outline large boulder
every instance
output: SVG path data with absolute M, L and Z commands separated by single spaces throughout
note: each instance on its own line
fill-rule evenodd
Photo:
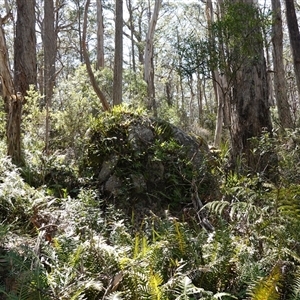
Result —
M 189 135 L 178 128 L 167 122 L 151 118 L 142 113 L 134 113 L 118 109 L 100 117 L 90 130 L 87 139 L 87 158 L 84 166 L 86 172 L 90 172 L 91 184 L 97 188 L 102 198 L 108 203 L 112 203 L 129 215 L 133 215 L 141 217 L 150 212 L 160 215 L 166 210 L 177 216 L 181 216 L 195 206 L 195 201 L 204 203 L 216 198 L 217 192 L 217 184 L 211 173 L 210 167 L 211 157 L 208 146 L 202 138 Z

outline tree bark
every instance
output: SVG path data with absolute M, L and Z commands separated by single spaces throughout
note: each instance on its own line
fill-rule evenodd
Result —
M 148 109 L 154 109 L 154 114 L 156 114 L 156 110 L 154 80 L 154 68 L 153 57 L 154 37 L 155 29 L 158 18 L 160 8 L 162 1 L 163 0 L 155 0 L 155 4 L 153 13 L 150 22 L 146 39 L 146 42 L 144 58 L 144 80 L 145 80 L 147 84 L 148 102 Z
M 3 27 L 4 24 L 12 17 L 11 13 L 8 13 L 5 17 L 1 18 L 0 16 L 0 72 L 2 88 L 2 96 L 4 100 L 5 110 L 6 113 L 8 113 L 9 105 L 11 96 L 15 93 L 13 83 L 12 73 L 10 69 L 10 65 L 9 61 L 7 45 L 6 44 L 5 33 Z
M 98 0 L 96 1 L 97 5 L 97 69 L 101 69 L 104 68 L 104 28 L 103 17 L 102 0 Z
M 128 0 L 127 2 L 127 6 L 129 14 L 129 18 L 130 34 L 131 46 L 132 64 L 132 69 L 135 77 L 136 69 L 135 52 L 134 32 L 133 12 L 131 0 Z
M 217 99 L 217 114 L 215 130 L 214 135 L 214 147 L 218 148 L 221 144 L 222 137 L 222 133 L 224 120 L 224 111 L 225 101 L 224 94 L 220 85 L 221 84 L 221 80 L 219 74 L 215 69 L 213 72 L 213 80 L 215 80 L 214 88 L 215 92 L 215 96 Z
M 8 155 L 11 156 L 13 162 L 20 165 L 23 161 L 21 149 L 21 121 L 23 97 L 29 89 L 30 85 L 36 86 L 37 79 L 36 64 L 37 66 L 36 53 L 35 17 L 35 0 L 16 0 L 17 7 L 17 11 L 16 34 L 14 42 L 14 86 L 17 91 L 16 96 L 10 98 L 8 114 L 7 134 L 8 146 Z
M 286 84 L 285 75 L 285 71 L 283 61 L 283 33 L 282 26 L 281 7 L 280 0 L 272 0 L 273 19 L 272 28 L 273 57 L 274 73 L 274 89 L 278 111 L 279 118 L 280 124 L 283 128 L 293 128 L 293 123 L 290 110 L 288 101 Z
M 115 46 L 114 65 L 114 69 L 113 92 L 113 106 L 118 105 L 122 103 L 122 85 L 123 63 L 123 0 L 116 0 L 115 19 Z
M 213 85 L 215 94 L 217 109 L 217 114 L 215 130 L 214 135 L 214 146 L 218 148 L 221 144 L 222 137 L 222 133 L 224 122 L 224 117 L 225 101 L 230 99 L 225 99 L 225 95 L 227 94 L 227 84 L 225 87 L 224 83 L 226 83 L 225 74 L 221 76 L 218 69 L 212 69 L 211 72 L 213 81 Z M 208 0 L 206 4 L 206 16 L 208 28 L 208 33 L 211 45 L 215 44 L 215 37 L 213 32 L 211 28 L 214 21 L 214 14 L 212 1 Z M 216 47 L 221 48 L 221 45 L 216 45 Z M 222 1 L 217 1 L 220 2 Z
M 44 52 L 44 82 L 45 92 L 46 114 L 46 126 L 45 149 L 47 153 L 49 148 L 50 124 L 50 111 L 52 104 L 53 91 L 55 84 L 56 69 L 55 67 L 57 48 L 57 38 L 54 24 L 55 20 L 54 15 L 54 5 L 53 0 L 48 0 L 44 2 L 44 30 L 43 34 Z
M 268 86 L 266 64 L 264 56 L 263 41 L 258 35 L 252 37 L 252 46 L 251 55 L 243 56 L 243 60 L 239 69 L 238 68 L 233 79 L 233 89 L 231 105 L 231 124 L 230 128 L 231 140 L 231 152 L 232 166 L 237 172 L 254 173 L 258 172 L 263 173 L 267 176 L 272 176 L 271 172 L 272 164 L 275 162 L 271 160 L 273 153 L 264 153 L 263 149 L 258 149 L 254 152 L 253 138 L 259 138 L 265 132 L 271 133 L 272 129 L 271 118 L 269 107 Z M 253 2 L 244 2 L 245 4 L 254 6 L 248 10 L 251 15 L 245 17 L 249 18 L 249 26 L 255 25 L 256 33 L 258 29 L 254 21 L 257 13 Z M 251 27 L 246 26 L 245 28 L 248 32 L 252 30 Z
M 295 11 L 295 9 L 294 0 L 285 0 L 286 8 L 286 16 L 289 34 L 291 48 L 293 57 L 294 65 L 294 69 L 296 81 L 298 91 L 298 95 L 300 98 L 300 51 L 299 53 L 300 45 L 300 35 L 297 18 Z
M 84 14 L 83 33 L 82 40 L 83 46 L 82 44 L 82 49 L 86 66 L 89 77 L 93 88 L 95 92 L 100 100 L 103 107 L 104 111 L 110 110 L 110 106 L 106 99 L 105 95 L 101 90 L 98 85 L 91 67 L 91 65 L 88 54 L 87 49 L 86 41 L 87 23 L 87 17 L 90 0 L 87 0 L 86 2 Z
M 2 96 L 4 100 L 5 111 L 7 120 L 6 121 L 7 152 L 8 156 L 11 156 L 13 162 L 18 164 L 22 162 L 21 149 L 20 125 L 21 123 L 21 112 L 23 97 L 19 92 L 18 96 L 14 95 L 14 86 L 9 63 L 8 52 L 5 38 L 5 34 L 3 28 L 3 24 L 7 21 L 10 16 L 10 13 L 5 17 L 0 19 L 0 70 L 2 89 Z
M 28 90 L 30 85 L 36 86 L 37 78 L 37 72 L 36 65 L 37 67 L 36 50 L 36 40 L 35 27 L 36 23 L 35 12 L 35 0 L 16 0 L 17 8 L 17 14 L 16 31 L 16 35 L 14 43 L 14 85 L 17 92 L 21 92 L 24 96 Z
M 236 169 L 253 172 L 265 172 L 269 166 L 269 162 L 266 156 L 264 157 L 261 156 L 261 149 L 254 153 L 251 139 L 260 137 L 264 131 L 271 133 L 272 127 L 268 101 L 268 92 L 266 67 L 262 47 L 260 53 L 258 50 L 255 61 L 252 60 L 248 65 L 244 65 L 234 83 L 233 100 L 231 105 L 232 109 L 231 114 L 232 119 L 231 124 L 231 138 L 232 150 L 231 154 Z M 243 160 L 242 166 L 237 164 Z

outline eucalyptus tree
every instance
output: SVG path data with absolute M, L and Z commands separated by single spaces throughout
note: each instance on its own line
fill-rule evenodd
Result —
M 280 123 L 283 128 L 293 128 L 293 123 L 291 113 L 288 101 L 287 86 L 285 76 L 285 70 L 283 60 L 283 31 L 282 24 L 281 5 L 280 0 L 272 0 L 272 9 L 273 13 L 272 32 L 273 54 L 274 76 L 274 88 Z
M 252 139 L 260 136 L 265 132 L 271 133 L 272 129 L 271 118 L 268 100 L 268 89 L 266 64 L 264 54 L 263 40 L 261 31 L 263 24 L 256 5 L 251 1 L 239 1 L 233 4 L 229 4 L 226 8 L 226 11 L 223 35 L 228 33 L 229 37 L 228 43 L 231 66 L 235 67 L 235 72 L 232 78 L 231 119 L 230 129 L 231 141 L 231 151 L 233 167 L 237 169 L 241 167 L 249 168 L 251 172 L 265 172 L 270 165 L 269 157 L 261 152 L 257 148 L 257 152 L 253 151 Z M 238 159 L 244 160 L 244 166 L 239 166 Z
M 145 40 L 145 36 L 147 31 L 148 25 L 148 18 L 146 23 L 145 19 L 147 18 L 148 9 L 147 2 L 139 0 L 138 1 L 126 0 L 126 2 L 129 18 L 128 20 L 125 20 L 125 26 L 129 29 L 130 33 L 128 34 L 125 30 L 124 32 L 125 36 L 129 37 L 131 44 L 131 53 L 132 61 L 136 62 L 136 55 L 137 57 L 137 61 L 140 65 L 144 65 L 144 58 Z M 136 63 L 134 63 L 134 68 L 136 67 Z
M 104 110 L 108 110 L 110 109 L 110 105 L 105 95 L 98 85 L 94 74 L 92 69 L 87 48 L 87 43 L 86 41 L 87 31 L 88 11 L 90 3 L 90 0 L 87 0 L 85 5 L 84 16 L 83 28 L 82 37 L 82 47 L 85 63 L 87 70 L 92 86 L 100 101 L 102 105 Z
M 122 96 L 123 62 L 123 0 L 116 0 L 115 11 L 115 40 L 114 63 L 114 69 L 113 92 L 113 105 L 118 105 L 122 103 Z
M 96 65 L 97 69 L 101 69 L 104 68 L 104 26 L 103 9 L 102 0 L 98 0 L 96 1 L 97 11 L 97 61 Z
M 286 16 L 289 35 L 290 40 L 290 44 L 292 52 L 294 65 L 294 73 L 295 75 L 298 92 L 298 99 L 300 96 L 300 55 L 299 51 L 300 47 L 300 35 L 297 17 L 296 15 L 295 8 L 294 0 L 285 0 L 286 10 Z
M 214 137 L 214 146 L 219 147 L 221 143 L 222 136 L 222 132 L 224 120 L 224 114 L 225 116 L 224 110 L 226 106 L 226 102 L 228 102 L 228 92 L 229 92 L 227 84 L 227 79 L 225 74 L 221 74 L 216 66 L 211 67 L 211 73 L 214 90 L 217 106 L 217 110 L 216 123 Z M 214 16 L 214 10 L 212 1 L 208 0 L 206 3 L 206 17 L 208 30 L 207 35 L 208 33 L 209 44 L 213 44 L 215 39 L 214 32 L 212 29 L 212 25 L 215 21 Z M 219 46 L 222 54 L 225 47 L 225 45 L 219 44 Z
M 83 45 L 82 41 L 83 25 L 84 0 L 59 0 L 55 2 L 54 12 L 55 10 L 55 29 L 57 36 L 57 50 L 56 63 L 61 72 L 60 73 L 63 77 L 73 73 L 76 67 L 84 62 L 83 53 Z M 96 11 L 92 10 L 88 19 L 93 20 L 96 18 Z
M 148 90 L 147 88 L 148 94 L 148 101 L 147 106 L 149 109 L 153 109 L 155 115 L 157 115 L 156 103 L 155 96 L 154 73 L 153 51 L 154 43 L 154 36 L 156 25 L 158 18 L 160 7 L 162 3 L 162 0 L 155 0 L 154 8 L 151 17 L 146 38 L 145 50 L 144 55 L 144 78 L 147 84 Z
M 55 16 L 54 5 L 53 0 L 44 1 L 44 23 L 42 36 L 43 38 L 44 60 L 44 79 L 45 95 L 46 113 L 45 148 L 48 153 L 49 145 L 50 121 L 50 117 L 49 113 L 51 106 L 54 89 L 55 84 L 56 70 L 57 41 L 57 35 L 55 25 Z
M 13 19 L 13 15 L 10 10 L 7 1 L 5 2 L 7 11 L 6 16 L 0 19 L 1 30 L 0 31 L 0 71 L 2 90 L 2 95 L 4 102 L 5 110 L 7 117 L 6 133 L 7 139 L 7 153 L 12 159 L 13 163 L 20 164 L 23 162 L 21 145 L 21 129 L 22 107 L 24 101 L 24 97 L 29 89 L 30 84 L 36 85 L 37 74 L 36 71 L 36 46 L 35 23 L 35 0 L 26 1 L 22 0 L 17 0 L 15 5 L 17 9 L 17 17 L 15 35 L 13 38 L 14 42 L 14 77 L 12 77 L 12 73 L 10 69 L 11 63 L 9 56 L 9 51 L 6 42 L 6 38 L 3 26 L 8 21 Z
M 7 9 L 5 16 L 0 15 L 0 68 L 1 90 L 1 95 L 4 102 L 4 108 L 6 116 L 6 127 L 7 147 L 7 151 L 9 155 L 16 155 L 19 161 L 21 154 L 20 143 L 21 142 L 17 141 L 17 151 L 14 151 L 15 147 L 14 146 L 15 141 L 13 132 L 9 132 L 14 128 L 13 126 L 16 121 L 20 124 L 20 106 L 23 104 L 16 97 L 12 74 L 10 66 L 9 53 L 6 40 L 6 36 L 5 32 L 4 27 L 6 23 L 12 20 L 13 16 L 11 12 Z M 16 110 L 18 113 L 18 119 L 16 120 L 13 118 Z M 19 136 L 16 138 L 20 138 Z
M 16 32 L 14 44 L 14 83 L 16 90 L 20 92 L 25 95 L 28 90 L 30 85 L 36 85 L 37 79 L 36 64 L 37 66 L 36 55 L 36 34 L 35 27 L 36 23 L 35 10 L 35 0 L 16 0 L 17 9 L 17 13 Z
M 238 170 L 244 169 L 256 172 L 264 172 L 269 165 L 267 155 L 253 151 L 252 139 L 261 136 L 264 131 L 271 133 L 272 127 L 268 99 L 268 91 L 267 74 L 262 35 L 263 18 L 259 15 L 258 9 L 252 1 L 242 1 L 232 2 L 226 1 L 218 8 L 222 11 L 218 20 L 212 23 L 211 27 L 212 33 L 208 38 L 199 39 L 193 34 L 189 34 L 184 40 L 179 48 L 179 52 L 182 57 L 183 64 L 180 69 L 190 72 L 199 69 L 208 79 L 211 75 L 211 70 L 218 71 L 220 75 L 226 78 L 226 103 L 230 109 L 229 113 L 230 121 L 229 131 L 231 140 L 231 168 Z
M 7 122 L 6 132 L 7 138 L 7 154 L 12 157 L 13 162 L 18 164 L 22 163 L 21 138 L 21 129 L 22 107 L 26 93 L 29 89 L 30 84 L 36 85 L 37 78 L 36 65 L 36 46 L 35 23 L 35 0 L 31 0 L 27 1 L 23 0 L 17 0 L 16 3 L 17 16 L 15 37 L 14 42 L 14 78 L 12 83 L 9 65 L 10 63 L 7 55 L 8 51 L 5 42 L 4 32 L 2 31 L 3 36 L 1 40 L 2 51 L 4 55 L 1 65 L 2 73 L 1 75 L 2 79 L 4 101 L 6 102 Z M 4 74 L 4 72 L 8 72 L 8 74 Z
M 134 33 L 134 25 L 133 14 L 132 1 L 130 0 L 126 0 L 127 9 L 129 14 L 129 19 L 127 23 L 127 25 L 130 30 L 130 38 L 131 46 L 132 64 L 132 68 L 134 73 L 136 73 L 136 65 L 135 50 Z

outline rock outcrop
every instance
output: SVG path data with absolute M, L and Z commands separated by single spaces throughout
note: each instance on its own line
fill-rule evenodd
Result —
M 201 137 L 194 137 L 167 122 L 150 118 L 145 115 L 119 111 L 110 113 L 105 118 L 101 117 L 90 131 L 87 143 L 87 160 L 85 166 L 92 174 L 91 182 L 98 190 L 101 197 L 108 203 L 112 203 L 123 210 L 129 215 L 142 216 L 150 212 L 161 215 L 166 210 L 177 216 L 182 216 L 188 211 L 195 208 L 195 202 L 205 203 L 211 199 L 216 199 L 217 191 L 217 185 L 210 169 L 211 156 L 207 145 Z

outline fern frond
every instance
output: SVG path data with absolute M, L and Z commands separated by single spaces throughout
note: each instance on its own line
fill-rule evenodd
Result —
M 195 294 L 197 294 L 201 295 L 202 299 L 211 299 L 212 293 L 212 292 L 205 291 L 203 288 L 196 287 L 192 282 L 192 281 L 188 276 L 184 276 L 180 278 L 180 281 L 177 281 L 176 285 L 173 289 L 173 291 L 172 296 L 176 296 L 175 300 L 184 300 L 193 299 Z M 205 297 L 208 296 L 207 298 Z
M 299 222 L 300 216 L 300 185 L 290 185 L 286 188 L 280 188 L 280 189 L 276 191 L 277 195 L 278 207 L 279 212 L 285 217 L 297 222 Z
M 149 249 L 149 246 L 148 241 L 146 236 L 145 235 L 142 237 L 141 246 L 141 253 L 143 257 L 146 255 Z
M 229 215 L 230 215 L 230 219 L 232 220 L 236 219 L 238 221 L 242 219 L 246 220 L 249 222 L 252 217 L 252 219 L 254 218 L 260 214 L 260 209 L 255 205 L 250 202 L 236 202 L 231 204 Z
M 222 299 L 222 297 L 226 297 L 227 300 L 228 297 L 234 299 L 238 299 L 238 298 L 228 293 L 222 292 L 216 294 L 212 297 L 215 299 L 223 300 Z
M 294 281 L 293 288 L 293 299 L 295 300 L 299 300 L 300 298 L 300 278 L 296 278 Z
M 82 245 L 79 245 L 72 255 L 71 254 L 69 258 L 70 260 L 70 266 L 72 267 L 76 267 L 79 262 L 80 262 L 82 253 L 83 253 L 84 249 Z
M 124 298 L 122 297 L 122 293 L 120 292 L 115 292 L 111 293 L 110 295 L 108 295 L 106 299 L 109 300 L 123 300 Z
M 155 273 L 151 272 L 149 279 L 148 284 L 150 288 L 150 290 L 151 298 L 154 300 L 160 300 L 162 296 L 161 288 L 160 286 L 163 282 L 163 280 L 161 276 L 157 273 Z
M 263 278 L 256 283 L 251 289 L 251 291 L 249 291 L 249 295 L 251 296 L 251 300 L 279 300 L 280 298 L 280 288 L 281 284 L 282 276 L 280 265 L 281 264 L 277 264 L 271 271 L 269 275 Z
M 139 254 L 140 246 L 140 235 L 137 233 L 135 236 L 134 240 L 133 253 L 133 257 L 134 259 L 137 258 L 138 254 Z
M 175 219 L 174 223 L 175 225 L 176 238 L 179 246 L 179 249 L 182 255 L 183 254 L 185 253 L 186 246 L 187 246 L 185 241 L 184 236 L 180 227 L 179 221 L 178 223 Z
M 208 209 L 208 211 L 217 215 L 222 215 L 223 211 L 228 207 L 230 206 L 230 203 L 227 201 L 223 201 L 224 200 L 220 201 L 212 201 L 204 205 L 204 208 Z
M 150 248 L 147 237 L 143 234 L 137 233 L 135 236 L 134 240 L 133 253 L 133 258 L 135 259 L 139 257 L 145 257 L 148 252 Z
M 285 253 L 289 256 L 293 258 L 293 259 L 299 263 L 300 263 L 300 258 L 298 254 L 296 252 L 289 249 L 285 247 L 283 248 L 282 249 L 283 253 Z

